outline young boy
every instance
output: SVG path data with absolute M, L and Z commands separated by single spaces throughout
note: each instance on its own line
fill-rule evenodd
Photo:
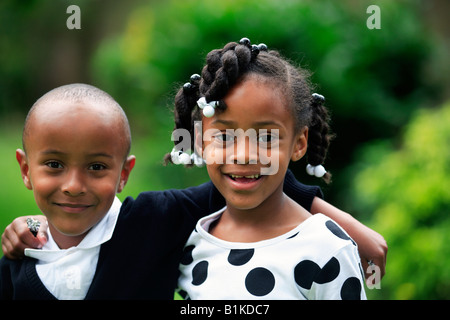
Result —
M 122 205 L 115 195 L 122 191 L 135 164 L 135 156 L 129 156 L 131 136 L 126 115 L 114 99 L 104 92 L 92 86 L 81 84 L 73 84 L 54 89 L 46 94 L 35 103 L 26 118 L 23 135 L 23 150 L 18 149 L 16 153 L 25 186 L 33 191 L 36 203 L 48 220 L 48 241 L 41 250 L 28 249 L 25 258 L 20 260 L 11 260 L 5 257 L 0 260 L 0 299 L 172 299 L 178 276 L 178 266 L 182 253 L 182 249 L 197 220 L 203 216 L 224 206 L 224 200 L 210 182 L 189 189 L 142 193 L 134 200 L 128 197 Z M 319 187 L 308 187 L 297 182 L 292 174 L 288 175 L 285 181 L 287 193 L 304 207 L 310 210 L 314 197 L 321 194 Z

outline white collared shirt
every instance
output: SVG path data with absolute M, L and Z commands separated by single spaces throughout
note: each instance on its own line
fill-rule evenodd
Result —
M 57 298 L 61 300 L 79 300 L 84 299 L 88 291 L 95 273 L 99 255 L 100 246 L 111 238 L 115 227 L 120 210 L 121 205 L 121 201 L 116 197 L 111 207 L 106 215 L 90 230 L 82 241 L 77 246 L 66 249 L 60 249 L 55 242 L 48 229 L 48 242 L 44 245 L 42 249 L 25 249 L 25 255 L 37 259 L 36 270 L 39 277 L 47 289 Z

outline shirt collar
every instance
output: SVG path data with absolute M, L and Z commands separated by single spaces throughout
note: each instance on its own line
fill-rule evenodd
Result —
M 91 229 L 82 241 L 77 246 L 66 249 L 60 249 L 55 242 L 52 237 L 49 230 L 47 230 L 48 234 L 48 242 L 40 249 L 31 249 L 29 248 L 25 249 L 25 255 L 43 261 L 53 261 L 76 250 L 90 249 L 101 245 L 107 241 L 110 240 L 114 231 L 121 206 L 121 202 L 116 196 L 112 205 L 106 215 L 95 225 Z

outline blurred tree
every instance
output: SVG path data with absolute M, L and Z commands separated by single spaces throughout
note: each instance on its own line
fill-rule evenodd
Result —
M 450 102 L 441 108 L 437 110 L 424 109 L 417 113 L 406 128 L 401 146 L 397 148 L 390 143 L 380 143 L 366 147 L 361 156 L 361 162 L 352 166 L 353 171 L 359 172 L 353 182 L 353 195 L 355 209 L 371 216 L 368 225 L 383 234 L 389 246 L 386 275 L 381 284 L 381 289 L 369 293 L 376 297 L 388 299 L 448 299 L 450 295 L 450 218 L 450 190 L 448 184 L 450 177 Z
M 346 166 L 353 160 L 353 152 L 357 144 L 376 138 L 392 137 L 418 107 L 430 103 L 429 96 L 439 99 L 429 81 L 422 73 L 432 58 L 433 44 L 418 14 L 419 6 L 413 6 L 407 1 L 380 1 L 382 24 L 382 30 L 369 30 L 366 26 L 368 1 L 302 1 L 238 0 L 224 1 L 189 0 L 179 1 L 149 2 L 138 7 L 129 17 L 124 33 L 102 43 L 93 61 L 92 76 L 95 82 L 119 99 L 134 120 L 133 128 L 151 139 L 169 142 L 159 148 L 171 149 L 168 133 L 172 127 L 171 116 L 164 106 L 170 105 L 177 86 L 188 80 L 191 74 L 200 73 L 207 51 L 224 46 L 227 41 L 237 41 L 245 35 L 255 43 L 264 42 L 313 72 L 312 82 L 317 83 L 317 90 L 325 96 L 332 112 L 333 126 L 338 138 L 332 143 L 328 167 L 334 174 L 334 190 L 344 190 L 349 177 L 340 173 L 341 168 Z M 300 178 L 305 175 L 303 164 L 292 168 Z M 315 180 L 305 177 L 305 183 L 319 183 Z M 339 204 L 337 198 L 328 199 Z

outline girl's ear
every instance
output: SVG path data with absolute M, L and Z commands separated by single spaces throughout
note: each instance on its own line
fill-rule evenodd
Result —
M 30 190 L 32 190 L 32 186 L 30 178 L 28 161 L 26 155 L 24 151 L 20 149 L 16 149 L 16 158 L 19 164 L 22 177 L 25 186 Z
M 307 149 L 308 133 L 308 127 L 304 127 L 295 137 L 294 148 L 291 156 L 291 160 L 293 161 L 297 161 L 301 159 L 306 153 Z
M 120 193 L 124 188 L 128 180 L 130 174 L 135 165 L 136 158 L 134 155 L 130 155 L 126 160 L 122 168 L 119 185 L 117 192 L 118 193 Z

